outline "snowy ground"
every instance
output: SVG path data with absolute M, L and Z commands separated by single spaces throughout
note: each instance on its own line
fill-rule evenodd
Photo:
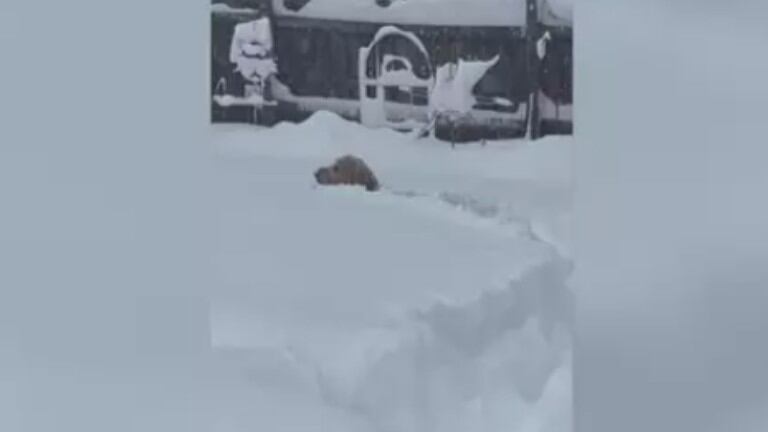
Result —
M 244 126 L 214 126 L 213 139 L 219 152 L 218 190 L 220 214 L 218 266 L 221 286 L 211 312 L 212 336 L 228 384 L 219 393 L 227 408 L 221 414 L 220 431 L 380 431 L 384 432 L 519 431 L 555 432 L 570 431 L 570 295 L 564 283 L 569 273 L 570 138 L 550 138 L 534 143 L 509 141 L 456 147 L 387 130 L 370 130 L 321 112 L 302 124 L 260 129 Z M 368 194 L 360 188 L 314 186 L 312 171 L 347 152 L 363 157 L 374 168 L 384 190 Z

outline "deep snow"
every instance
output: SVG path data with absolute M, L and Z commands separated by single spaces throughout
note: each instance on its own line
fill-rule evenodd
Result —
M 221 430 L 458 431 L 570 431 L 570 294 L 565 284 L 570 269 L 568 239 L 570 183 L 570 138 L 551 138 L 534 143 L 506 141 L 457 147 L 384 130 L 370 130 L 327 113 L 318 113 L 302 125 L 280 125 L 269 130 L 240 126 L 216 126 L 212 133 L 219 152 L 219 253 L 217 257 L 221 286 L 211 312 L 213 343 L 232 382 L 220 396 L 229 408 L 221 413 Z M 312 177 L 313 170 L 348 152 L 364 157 L 384 185 L 382 192 L 370 193 L 354 187 L 315 187 Z

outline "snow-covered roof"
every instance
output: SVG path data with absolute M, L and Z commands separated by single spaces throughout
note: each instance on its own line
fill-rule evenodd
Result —
M 286 0 L 272 0 L 275 13 L 279 15 L 323 19 L 330 19 L 359 22 L 377 22 L 393 24 L 422 24 L 468 26 L 524 26 L 526 21 L 526 0 L 300 0 L 288 1 L 289 5 L 294 2 L 295 7 L 286 7 Z M 540 19 L 546 25 L 568 26 L 572 25 L 574 0 L 537 0 Z
M 273 10 L 277 15 L 324 19 L 330 19 L 359 22 L 376 22 L 392 24 L 422 24 L 468 26 L 524 26 L 526 21 L 526 0 L 391 0 L 390 6 L 380 6 L 376 0 L 310 0 L 298 10 L 291 10 L 285 6 L 284 0 L 273 0 Z

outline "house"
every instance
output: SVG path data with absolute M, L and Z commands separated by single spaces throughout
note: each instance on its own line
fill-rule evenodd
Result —
M 373 127 L 383 126 L 406 130 L 432 123 L 437 137 L 458 141 L 519 137 L 530 133 L 534 137 L 554 133 L 572 133 L 572 14 L 567 0 L 268 0 L 277 73 L 269 79 L 268 98 L 276 103 L 269 109 L 276 120 L 300 121 L 318 110 L 328 110 Z M 437 80 L 450 81 L 465 70 L 480 70 L 475 65 L 485 65 L 471 83 L 471 102 L 467 109 L 435 115 Z

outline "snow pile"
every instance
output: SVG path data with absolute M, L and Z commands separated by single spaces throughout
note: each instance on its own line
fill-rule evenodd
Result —
M 497 56 L 488 61 L 471 61 L 459 60 L 458 64 L 454 63 L 447 63 L 437 68 L 434 88 L 430 94 L 430 111 L 435 112 L 452 112 L 460 114 L 468 114 L 477 102 L 473 94 L 473 90 L 476 85 L 483 77 L 498 61 L 499 57 Z
M 221 282 L 212 313 L 214 344 L 219 348 L 226 373 L 238 384 L 219 395 L 233 404 L 221 414 L 221 430 L 456 431 L 467 430 L 565 432 L 570 431 L 570 295 L 564 283 L 571 269 L 568 259 L 530 227 L 568 215 L 569 139 L 553 139 L 534 143 L 506 142 L 464 146 L 454 150 L 439 141 L 420 140 L 388 130 L 370 130 L 327 113 L 318 113 L 302 124 L 256 130 L 241 126 L 215 128 L 221 156 L 219 255 Z M 373 194 L 354 187 L 319 188 L 313 185 L 312 170 L 347 152 L 363 157 L 381 179 L 384 190 Z
M 524 26 L 526 21 L 526 0 L 400 0 L 391 2 L 388 6 L 379 6 L 375 0 L 311 0 L 303 7 L 296 12 L 286 8 L 283 0 L 273 0 L 274 11 L 279 15 L 365 22 L 378 22 L 398 24 L 420 24 L 474 26 Z
M 247 80 L 254 83 L 260 84 L 270 75 L 277 72 L 276 64 L 272 56 L 273 41 L 269 19 L 267 17 L 236 25 L 234 31 L 230 49 L 230 61 L 236 65 L 236 69 Z
M 439 303 L 427 311 L 416 314 L 414 327 L 390 337 L 385 349 L 375 349 L 362 353 L 351 352 L 339 369 L 321 370 L 320 387 L 332 405 L 360 413 L 380 430 L 417 431 L 426 430 L 449 431 L 484 430 L 492 431 L 529 430 L 557 432 L 570 430 L 570 414 L 567 409 L 570 393 L 567 325 L 565 321 L 568 308 L 563 281 L 568 269 L 560 263 L 552 262 L 535 269 L 510 285 L 506 290 L 484 294 L 477 300 L 464 304 Z M 371 348 L 369 344 L 358 344 L 350 348 Z M 349 380 L 350 370 L 359 373 Z
M 534 142 L 520 141 L 492 141 L 483 146 L 469 145 L 449 149 L 445 142 L 427 139 L 418 140 L 389 129 L 369 129 L 357 123 L 344 120 L 333 113 L 320 111 L 301 124 L 281 123 L 272 128 L 260 130 L 255 134 L 250 126 L 217 127 L 217 142 L 220 153 L 237 158 L 250 157 L 273 157 L 327 162 L 342 153 L 356 154 L 373 163 L 376 172 L 383 171 L 389 185 L 402 189 L 414 184 L 428 184 L 427 190 L 442 191 L 459 188 L 475 182 L 506 182 L 504 189 L 509 189 L 509 182 L 520 182 L 532 187 L 569 188 L 571 180 L 572 136 L 551 136 Z M 483 191 L 479 188 L 472 193 L 483 195 Z M 497 188 L 485 187 L 486 191 Z

